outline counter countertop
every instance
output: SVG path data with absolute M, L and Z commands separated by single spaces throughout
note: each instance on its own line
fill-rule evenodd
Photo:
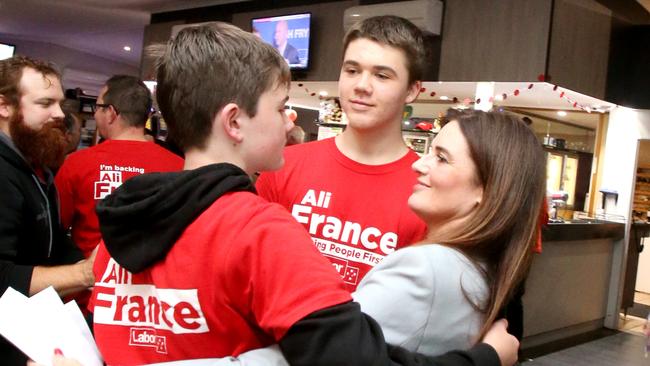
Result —
M 580 220 L 578 221 L 559 223 L 549 223 L 542 231 L 542 235 L 543 241 L 569 241 L 594 239 L 611 238 L 616 240 L 624 237 L 625 228 L 625 224 L 621 223 L 592 220 Z

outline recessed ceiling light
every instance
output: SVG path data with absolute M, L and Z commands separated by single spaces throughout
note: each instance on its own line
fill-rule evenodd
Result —
M 128 52 L 132 51 L 131 50 L 131 47 L 129 46 L 124 46 L 123 49 Z
M 328 92 L 324 90 L 323 90 L 319 92 L 319 95 L 323 97 L 324 97 L 328 96 Z
M 361 15 L 357 14 L 352 14 L 352 17 L 358 17 Z
M 440 98 L 438 99 L 442 100 L 446 100 L 450 99 L 446 96 L 440 96 Z
M 567 112 L 563 111 L 559 111 L 557 112 L 558 116 L 563 117 L 565 117 L 567 114 Z
M 493 99 L 497 101 L 499 101 L 503 100 L 503 96 L 502 94 L 499 94 L 495 95 Z

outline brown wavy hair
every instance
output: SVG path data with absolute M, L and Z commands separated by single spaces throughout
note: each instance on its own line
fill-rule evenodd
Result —
M 483 198 L 472 215 L 463 227 L 444 234 L 444 238 L 427 238 L 429 242 L 435 242 L 455 248 L 468 256 L 484 274 L 489 288 L 489 296 L 486 303 L 475 306 L 485 313 L 485 321 L 478 339 L 483 337 L 503 306 L 510 298 L 515 287 L 519 285 L 528 272 L 532 258 L 532 249 L 537 239 L 539 215 L 545 191 L 545 161 L 542 146 L 532 131 L 523 121 L 512 115 L 502 113 L 471 110 L 461 112 L 449 110 L 446 121 L 457 121 L 469 147 L 470 155 L 477 169 L 477 176 L 483 189 Z
M 25 68 L 32 68 L 40 73 L 48 80 L 47 76 L 53 76 L 60 80 L 61 75 L 56 66 L 51 63 L 38 60 L 23 56 L 16 56 L 4 60 L 0 60 L 0 96 L 2 96 L 7 104 L 15 108 L 19 107 L 20 98 L 22 95 L 20 88 L 20 82 Z

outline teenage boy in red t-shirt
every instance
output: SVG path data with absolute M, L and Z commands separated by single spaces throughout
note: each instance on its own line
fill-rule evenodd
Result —
M 403 142 L 401 128 L 405 105 L 414 101 L 420 92 L 425 56 L 422 32 L 408 20 L 392 16 L 380 16 L 367 19 L 350 28 L 343 41 L 343 57 L 339 80 L 339 100 L 349 122 L 343 133 L 334 138 L 288 147 L 285 153 L 285 166 L 280 171 L 262 174 L 255 184 L 260 196 L 284 206 L 309 232 L 316 246 L 332 263 L 343 279 L 349 291 L 353 292 L 363 277 L 388 254 L 422 239 L 426 229 L 426 224 L 409 209 L 407 202 L 416 180 L 416 174 L 411 166 L 420 157 Z
M 284 113 L 290 79 L 287 64 L 274 49 L 251 34 L 223 23 L 186 28 L 158 52 L 158 102 L 170 131 L 186 154 L 184 172 L 144 174 L 130 179 L 97 206 L 103 240 L 95 262 L 96 282 L 91 307 L 94 311 L 96 341 L 108 364 L 134 365 L 157 362 L 229 356 L 277 343 L 291 365 L 511 365 L 518 342 L 506 334 L 504 325 L 494 327 L 484 341 L 471 350 L 429 358 L 386 345 L 378 324 L 362 313 L 327 260 L 318 253 L 306 231 L 283 208 L 256 195 L 249 176 L 255 172 L 279 169 L 284 161 L 282 151 L 291 125 Z

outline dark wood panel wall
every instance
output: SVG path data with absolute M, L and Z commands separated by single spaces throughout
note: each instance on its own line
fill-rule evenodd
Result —
M 426 79 L 452 81 L 536 81 L 540 74 L 550 75 L 552 82 L 582 93 L 601 98 L 605 95 L 611 26 L 611 15 L 607 8 L 592 0 L 444 0 L 443 35 L 432 37 L 429 41 L 432 50 Z M 346 8 L 372 2 L 361 0 L 331 1 L 273 1 L 276 7 L 257 1 L 154 15 L 145 32 L 145 43 L 168 39 L 173 24 L 218 20 L 229 21 L 249 31 L 251 18 L 286 13 L 312 11 L 314 25 L 312 29 L 311 68 L 307 73 L 294 75 L 297 80 L 333 81 L 338 79 L 343 31 L 342 16 Z M 147 79 L 151 74 L 151 61 L 143 57 L 142 74 Z
M 612 16 L 611 11 L 593 0 L 554 0 L 553 18 L 548 63 L 548 74 L 552 77 L 551 81 L 569 89 L 601 99 L 605 98 Z
M 345 9 L 358 5 L 358 1 L 354 0 L 320 3 L 279 9 L 273 9 L 233 14 L 232 23 L 245 30 L 251 31 L 251 20 L 254 18 L 304 12 L 312 12 L 312 18 L 310 54 L 310 71 L 294 75 L 294 79 L 310 81 L 337 81 L 339 76 L 342 45 L 342 40 L 344 35 L 343 26 L 343 14 Z
M 449 81 L 534 81 L 540 73 L 544 73 L 546 61 L 552 4 L 552 0 L 498 0 L 494 1 L 474 0 L 446 0 L 443 24 L 442 45 L 440 67 L 440 80 Z

